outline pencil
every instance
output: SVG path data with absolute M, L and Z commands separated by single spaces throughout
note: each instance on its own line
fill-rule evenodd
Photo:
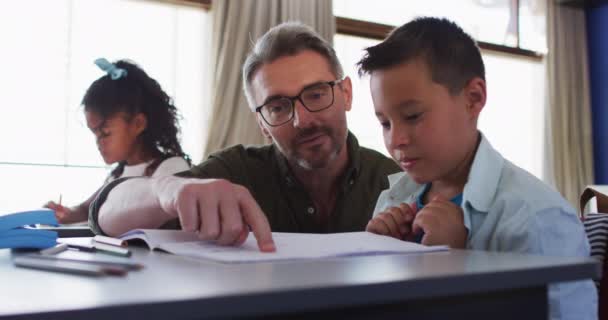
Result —
M 58 204 L 61 205 L 62 203 L 62 195 L 60 192 L 59 200 Z

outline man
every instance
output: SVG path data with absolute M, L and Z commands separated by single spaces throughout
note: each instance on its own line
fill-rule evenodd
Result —
M 393 161 L 374 151 L 360 147 L 355 137 L 348 132 L 345 112 L 351 109 L 352 91 L 350 78 L 345 77 L 334 50 L 311 29 L 298 23 L 286 23 L 273 28 L 259 39 L 243 66 L 243 83 L 248 102 L 264 135 L 273 141 L 271 145 L 259 147 L 235 146 L 211 155 L 209 159 L 190 170 L 174 176 L 157 179 L 141 178 L 118 181 L 107 186 L 92 206 L 90 211 L 90 223 L 95 232 L 117 235 L 134 228 L 157 228 L 179 219 L 183 230 L 199 232 L 201 238 L 226 245 L 237 245 L 244 242 L 251 228 L 262 251 L 275 251 L 270 231 L 323 233 L 332 232 L 363 231 L 371 217 L 377 197 L 388 185 L 387 175 L 398 172 L 399 168 Z

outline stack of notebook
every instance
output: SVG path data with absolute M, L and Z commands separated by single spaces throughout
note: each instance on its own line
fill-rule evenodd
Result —
M 40 230 L 28 227 L 36 224 L 53 225 L 58 225 L 55 215 L 53 210 L 47 209 L 39 209 L 35 210 L 19 212 L 0 216 L 0 248 L 27 248 L 42 249 L 52 247 L 57 244 L 57 232 L 46 230 Z

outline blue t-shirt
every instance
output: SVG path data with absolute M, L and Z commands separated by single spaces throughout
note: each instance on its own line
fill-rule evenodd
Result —
M 429 190 L 431 186 L 431 183 L 429 183 L 425 185 L 423 190 L 420 194 L 416 199 L 416 210 L 418 211 L 424 207 L 423 200 L 424 197 Z M 459 206 L 461 206 L 463 198 L 463 193 L 461 193 L 449 200 L 453 203 Z M 414 241 L 417 243 L 421 243 L 422 239 L 424 235 L 424 232 L 421 232 L 421 233 L 415 236 Z

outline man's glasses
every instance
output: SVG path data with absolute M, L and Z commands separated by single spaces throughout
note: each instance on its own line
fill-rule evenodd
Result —
M 260 113 L 265 122 L 271 126 L 280 126 L 292 120 L 294 116 L 294 109 L 296 100 L 299 100 L 304 107 L 310 112 L 318 112 L 326 109 L 332 106 L 334 101 L 334 86 L 344 80 L 334 80 L 336 81 L 323 82 L 311 85 L 303 89 L 297 96 L 289 97 L 277 97 L 268 101 L 264 104 L 256 108 L 255 111 Z

